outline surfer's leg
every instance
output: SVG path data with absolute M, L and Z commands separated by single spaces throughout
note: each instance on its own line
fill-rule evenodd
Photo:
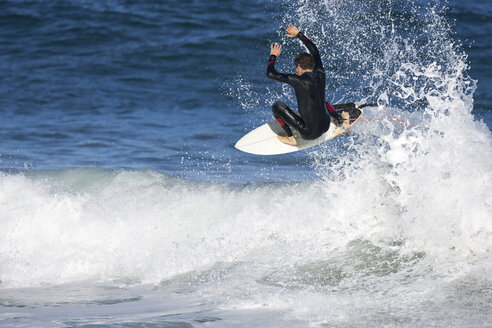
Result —
M 285 108 L 288 108 L 287 105 L 282 102 L 278 101 L 273 104 L 272 109 L 273 114 L 275 118 L 287 135 L 289 137 L 293 136 L 293 134 L 290 128 L 286 123 L 283 118 L 283 114 L 285 110 Z
M 285 131 L 289 137 L 293 135 L 291 128 L 295 129 L 301 133 L 301 135 L 305 133 L 306 128 L 305 124 L 301 117 L 295 113 L 284 103 L 280 101 L 278 101 L 273 104 L 272 108 L 273 114 L 281 126 Z
M 350 127 L 350 119 L 354 120 L 360 116 L 361 112 L 355 103 L 337 104 L 330 105 L 332 104 L 327 103 L 327 108 L 330 113 L 332 119 L 337 126 L 347 129 Z

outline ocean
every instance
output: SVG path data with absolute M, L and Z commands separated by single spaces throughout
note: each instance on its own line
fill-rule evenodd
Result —
M 169 0 L 1 0 L 0 13 L 0 327 L 486 327 L 490 327 L 492 316 L 492 7 L 491 1 L 315 0 L 267 1 Z M 281 42 L 284 46 L 276 66 L 279 71 L 294 73 L 293 57 L 304 50 L 299 40 L 287 38 L 284 31 L 291 23 L 299 27 L 319 48 L 327 74 L 327 100 L 333 103 L 378 103 L 360 120 L 350 133 L 308 150 L 277 156 L 256 156 L 238 151 L 233 144 L 248 131 L 272 119 L 271 105 L 279 99 L 296 108 L 293 89 L 265 77 L 270 43 Z

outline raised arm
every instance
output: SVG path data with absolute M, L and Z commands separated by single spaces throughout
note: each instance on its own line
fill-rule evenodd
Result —
M 267 65 L 267 71 L 266 73 L 268 77 L 277 81 L 290 84 L 295 76 L 291 74 L 286 74 L 277 72 L 275 68 L 275 64 L 276 60 L 280 54 L 282 46 L 279 44 L 271 44 L 271 47 L 269 61 Z
M 314 63 L 314 69 L 323 68 L 323 67 L 319 51 L 314 43 L 305 36 L 298 28 L 293 25 L 291 25 L 286 29 L 287 35 L 287 36 L 292 38 L 296 37 L 300 39 L 307 48 L 310 53 L 313 57 Z

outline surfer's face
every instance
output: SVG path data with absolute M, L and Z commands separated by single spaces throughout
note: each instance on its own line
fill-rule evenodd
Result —
M 300 65 L 296 65 L 296 74 L 299 76 L 303 75 L 306 72 L 312 72 L 312 69 L 303 69 Z
M 300 76 L 304 73 L 304 71 L 301 67 L 300 65 L 296 65 L 296 73 L 299 77 Z

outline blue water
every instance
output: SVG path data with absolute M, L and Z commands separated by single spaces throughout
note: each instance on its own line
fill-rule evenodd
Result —
M 142 169 L 147 168 L 185 177 L 219 180 L 286 181 L 307 179 L 312 175 L 308 153 L 264 159 L 239 153 L 231 147 L 246 131 L 270 118 L 270 97 L 267 90 L 278 87 L 265 77 L 263 63 L 269 42 L 276 39 L 276 31 L 280 29 L 279 17 L 286 11 L 284 4 L 248 1 L 225 4 L 221 2 L 159 2 L 142 5 L 123 2 L 86 2 L 80 1 L 38 2 L 8 1 L 1 4 L 1 70 L 3 81 L 0 90 L 2 117 L 2 169 L 64 169 L 76 167 L 93 167 Z M 476 116 L 485 120 L 490 127 L 491 96 L 490 37 L 486 31 L 490 29 L 490 9 L 485 1 L 472 5 L 451 7 L 447 15 L 457 20 L 455 34 L 450 37 L 453 42 L 460 42 L 469 56 L 471 78 L 478 79 L 474 110 Z M 328 82 L 327 96 L 335 102 L 343 99 L 337 89 L 350 89 L 356 81 L 340 86 L 335 78 L 333 83 Z M 351 68 L 346 66 L 342 72 L 327 59 L 328 70 L 344 75 L 350 74 Z M 366 95 L 360 92 L 345 101 L 357 101 Z M 258 175 L 258 168 L 266 169 L 267 174 Z M 372 74 L 368 66 L 363 73 Z
M 171 0 L 165 1 L 3 0 L 0 5 L 0 327 L 390 327 L 486 327 L 492 320 L 492 195 L 492 5 L 487 1 L 381 1 L 335 0 L 263 1 Z M 284 37 L 284 28 L 295 23 L 319 46 L 327 73 L 327 99 L 332 102 L 377 102 L 380 106 L 364 114 L 382 120 L 362 120 L 351 133 L 312 149 L 286 155 L 263 157 L 242 153 L 232 146 L 243 134 L 271 119 L 271 104 L 279 99 L 295 107 L 293 90 L 265 77 L 270 42 L 285 44 L 277 65 L 280 71 L 293 72 L 292 58 L 303 49 L 298 41 Z M 407 122 L 403 126 L 392 121 L 396 118 Z
M 290 167 L 268 179 L 288 181 L 292 177 L 280 178 L 286 174 L 301 179 L 310 172 L 297 173 L 291 159 L 257 159 L 239 153 L 231 146 L 253 125 L 267 118 L 269 109 L 258 107 L 248 114 L 230 93 L 240 87 L 236 81 L 243 73 L 253 71 L 260 90 L 267 87 L 263 66 L 257 62 L 267 56 L 262 46 L 278 27 L 272 23 L 265 32 L 265 13 L 276 5 L 246 2 L 225 5 L 221 2 L 171 2 L 142 5 L 127 3 L 60 2 L 2 2 L 1 74 L 6 77 L 1 89 L 2 109 L 5 118 L 1 136 L 4 141 L 2 151 L 2 169 L 23 169 L 27 166 L 36 170 L 90 167 L 148 169 L 195 178 L 204 175 L 205 179 L 245 180 L 244 175 L 257 176 L 258 166 Z M 229 177 L 224 178 L 225 165 L 230 167 Z M 296 161 L 304 164 L 305 155 Z

